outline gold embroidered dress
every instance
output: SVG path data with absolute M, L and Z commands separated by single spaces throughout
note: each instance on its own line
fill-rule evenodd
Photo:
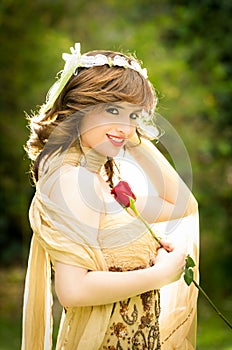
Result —
M 118 302 L 113 305 L 112 313 L 110 319 L 101 349 L 119 349 L 145 349 L 156 350 L 160 349 L 159 317 L 160 311 L 160 300 L 159 291 L 152 291 Z M 125 210 L 116 215 L 105 215 L 101 223 L 100 234 L 100 243 L 102 247 L 102 251 L 108 267 L 109 271 L 128 271 L 147 268 L 155 264 L 155 259 L 157 247 L 155 240 L 151 236 L 151 234 L 145 231 L 142 223 L 136 219 L 131 218 L 127 212 Z M 109 247 L 107 240 L 111 236 L 115 237 L 114 248 Z M 131 232 L 138 237 L 135 241 L 131 236 Z
M 80 153 L 73 153 L 67 157 L 54 159 L 39 180 L 36 192 L 30 208 L 30 221 L 33 231 L 25 288 L 24 303 L 22 350 L 51 350 L 51 330 L 52 326 L 51 313 L 52 298 L 51 293 L 51 262 L 56 260 L 66 264 L 75 265 L 93 271 L 126 271 L 149 267 L 155 263 L 156 249 L 156 243 L 145 229 L 140 220 L 131 216 L 115 202 L 112 211 L 112 202 L 103 196 L 104 209 L 100 217 L 100 223 L 97 237 L 93 236 L 87 226 L 78 220 L 70 211 L 58 206 L 49 199 L 49 191 L 43 192 L 43 186 L 49 184 L 48 188 L 52 188 L 62 162 L 79 168 Z M 112 304 L 89 307 L 72 307 L 63 312 L 57 341 L 56 350 L 84 350 L 147 349 L 151 350 L 166 349 L 174 349 L 187 350 L 194 349 L 195 333 L 196 294 L 191 287 L 184 288 L 181 297 L 177 292 L 182 290 L 183 282 L 173 284 L 175 295 L 170 297 L 170 289 L 164 289 L 164 314 L 160 313 L 160 291 L 152 291 Z M 87 159 L 87 163 L 83 169 L 84 175 L 90 179 L 96 177 L 95 171 L 99 166 L 99 159 L 96 163 Z M 161 340 L 159 326 L 159 315 L 161 320 Z M 174 317 L 168 317 L 167 308 Z

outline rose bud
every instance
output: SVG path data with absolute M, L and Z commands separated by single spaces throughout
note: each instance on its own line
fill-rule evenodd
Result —
M 130 207 L 130 198 L 132 198 L 134 200 L 136 200 L 136 196 L 135 195 L 132 191 L 128 183 L 124 181 L 120 181 L 111 191 L 111 194 L 113 194 L 116 201 L 121 205 L 126 208 Z

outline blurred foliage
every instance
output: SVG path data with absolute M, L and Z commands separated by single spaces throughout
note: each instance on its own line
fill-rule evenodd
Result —
M 232 180 L 231 149 L 232 130 L 231 126 L 232 68 L 231 62 L 232 50 L 232 2 L 228 0 L 200 0 L 196 1 L 152 0 L 102 0 L 98 1 L 50 0 L 2 0 L 0 4 L 1 47 L 0 64 L 1 77 L 0 92 L 1 104 L 0 133 L 1 159 L 0 204 L 0 225 L 1 263 L 6 265 L 16 263 L 25 265 L 31 233 L 27 218 L 28 207 L 34 191 L 28 174 L 29 164 L 23 148 L 28 136 L 24 111 L 30 112 L 44 102 L 46 92 L 53 82 L 57 72 L 63 68 L 61 53 L 69 51 L 69 47 L 79 40 L 82 44 L 82 51 L 101 48 L 135 52 L 137 56 L 143 60 L 148 70 L 150 79 L 156 88 L 159 98 L 158 110 L 174 127 L 186 145 L 191 160 L 193 171 L 193 191 L 199 201 L 201 228 L 201 264 L 202 286 L 226 297 L 231 292 L 232 248 L 231 221 L 232 212 L 231 191 Z

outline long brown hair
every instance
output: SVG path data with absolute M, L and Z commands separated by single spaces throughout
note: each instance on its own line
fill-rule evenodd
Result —
M 78 68 L 78 73 L 73 75 L 65 86 L 57 99 L 51 109 L 44 114 L 39 113 L 29 117 L 31 134 L 25 148 L 30 158 L 33 162 L 32 171 L 34 182 L 38 181 L 38 168 L 41 160 L 45 155 L 49 157 L 56 151 L 64 151 L 78 142 L 78 126 L 87 108 L 100 104 L 124 101 L 141 106 L 152 112 L 156 102 L 156 95 L 152 84 L 139 73 L 131 69 L 117 66 L 111 67 L 106 65 L 87 68 Z M 89 52 L 88 55 L 102 54 L 112 58 L 116 55 L 120 55 L 125 58 L 129 63 L 136 58 L 125 55 L 117 52 L 97 50 Z M 113 163 L 110 159 L 105 166 L 109 181 L 112 186 Z M 44 148 L 52 132 L 56 126 L 59 126 L 58 136 L 51 143 L 49 139 L 49 147 Z

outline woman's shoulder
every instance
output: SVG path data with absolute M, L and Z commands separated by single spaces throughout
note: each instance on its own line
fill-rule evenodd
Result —
M 79 166 L 78 167 L 67 165 L 65 165 L 52 174 L 53 178 L 47 181 L 51 181 L 49 195 L 50 199 L 59 206 L 64 207 L 72 212 L 76 216 L 83 221 L 83 216 L 85 219 L 85 221 L 89 219 L 91 221 L 98 220 L 99 215 L 103 206 L 100 188 L 100 184 L 97 176 L 84 168 Z
M 56 175 L 57 179 L 56 177 L 55 183 L 65 195 L 78 195 L 78 199 L 79 198 L 85 201 L 88 195 L 96 200 L 101 200 L 101 189 L 102 185 L 98 175 L 88 170 L 84 167 L 78 166 L 73 166 L 66 164 L 60 168 Z

